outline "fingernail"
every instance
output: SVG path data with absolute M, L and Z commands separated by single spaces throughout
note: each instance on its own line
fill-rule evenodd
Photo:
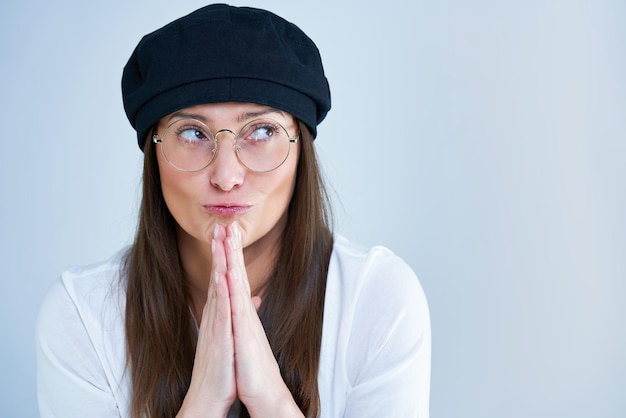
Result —
M 218 224 L 215 224 L 214 227 L 214 238 L 217 238 L 218 236 Z
M 219 274 L 216 272 L 213 273 L 214 280 L 216 284 L 219 282 Z
M 215 239 L 214 238 L 211 242 L 211 247 L 212 253 L 215 253 L 216 245 Z

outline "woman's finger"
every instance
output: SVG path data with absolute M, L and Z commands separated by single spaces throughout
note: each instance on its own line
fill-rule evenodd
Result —
M 203 413 L 208 410 L 226 412 L 232 404 L 236 396 L 235 365 L 234 361 L 235 357 L 228 283 L 226 278 L 227 266 L 223 240 L 225 233 L 223 226 L 222 229 L 216 228 L 215 236 L 212 242 L 212 259 L 211 278 L 208 290 L 207 301 L 204 307 L 198 333 L 198 339 L 190 387 L 183 404 L 183 411 L 191 416 L 199 412 Z
M 225 243 L 225 254 L 228 268 L 226 278 L 228 282 L 235 353 L 235 364 L 237 391 L 240 400 L 252 411 L 256 411 L 258 416 L 272 416 L 271 409 L 277 407 L 276 398 L 278 393 L 282 399 L 291 397 L 283 379 L 257 312 L 261 302 L 259 297 L 251 297 L 250 287 L 245 267 L 242 246 L 241 235 L 238 230 L 238 225 L 234 223 L 227 227 Z
M 224 241 L 224 246 L 227 265 L 227 277 L 229 280 L 229 288 L 231 308 L 231 312 L 233 316 L 250 316 L 251 311 L 256 311 L 251 299 L 251 293 L 244 260 L 241 234 L 238 223 L 234 222 L 226 227 L 226 237 Z M 237 328 L 234 328 L 234 333 L 237 334 Z
M 242 286 L 247 294 L 250 295 L 250 287 L 247 275 L 243 253 L 243 246 L 241 230 L 237 222 L 236 221 L 227 226 L 226 231 L 225 247 L 228 270 L 234 274 L 239 280 L 238 284 Z

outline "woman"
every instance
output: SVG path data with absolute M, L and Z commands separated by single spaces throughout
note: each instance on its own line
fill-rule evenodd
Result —
M 365 250 L 330 232 L 326 199 L 313 145 L 316 129 L 330 108 L 330 93 L 316 45 L 299 29 L 271 12 L 213 4 L 173 22 L 141 39 L 124 70 L 122 86 L 125 109 L 144 153 L 143 196 L 135 244 L 102 264 L 68 270 L 50 291 L 42 307 L 38 325 L 38 385 L 41 416 L 67 417 L 299 417 L 427 417 L 430 365 L 430 332 L 427 305 L 417 278 L 406 264 L 382 247 Z

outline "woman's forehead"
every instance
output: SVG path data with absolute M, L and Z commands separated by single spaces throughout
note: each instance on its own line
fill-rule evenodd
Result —
M 278 118 L 291 119 L 292 117 L 289 113 L 269 106 L 254 103 L 232 102 L 225 102 L 223 103 L 210 103 L 193 106 L 181 109 L 171 113 L 163 118 L 165 120 L 171 120 L 177 117 L 185 116 L 188 117 L 195 117 L 199 119 L 214 120 L 232 119 L 242 121 L 252 118 L 264 116 Z
M 226 102 L 222 103 L 210 103 L 192 106 L 178 110 L 162 118 L 157 125 L 157 127 L 164 127 L 177 120 L 182 119 L 196 119 L 208 125 L 241 124 L 260 118 L 267 118 L 275 120 L 289 130 L 296 124 L 296 119 L 290 114 L 282 110 L 268 106 L 254 103 L 234 102 Z

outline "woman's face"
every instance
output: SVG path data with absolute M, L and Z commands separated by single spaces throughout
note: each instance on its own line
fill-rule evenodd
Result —
M 156 150 L 164 199 L 170 212 L 178 224 L 179 238 L 192 245 L 197 244 L 211 244 L 215 223 L 225 225 L 237 220 L 242 233 L 244 248 L 259 242 L 271 232 L 280 232 L 286 218 L 286 212 L 294 190 L 299 151 L 299 143 L 293 143 L 286 161 L 275 170 L 263 173 L 251 171 L 240 162 L 233 146 L 234 137 L 230 132 L 217 135 L 218 153 L 208 167 L 196 172 L 181 172 L 168 163 L 162 152 L 162 144 L 157 144 Z M 298 128 L 295 118 L 289 114 L 266 106 L 247 103 L 219 103 L 200 105 L 184 109 L 162 118 L 157 125 L 157 135 L 161 136 L 169 124 L 178 119 L 189 117 L 202 121 L 214 133 L 226 129 L 236 133 L 248 122 L 260 118 L 274 119 L 286 129 L 290 137 L 296 137 Z

